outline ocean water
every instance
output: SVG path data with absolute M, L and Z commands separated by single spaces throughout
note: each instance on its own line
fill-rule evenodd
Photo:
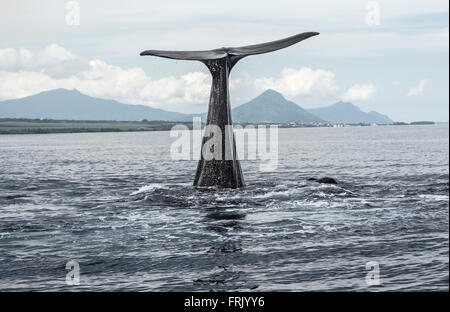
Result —
M 260 172 L 258 161 L 241 161 L 246 185 L 242 190 L 194 189 L 192 185 L 197 161 L 171 161 L 169 132 L 59 134 L 0 136 L 0 290 L 39 291 L 302 291 L 374 291 L 449 290 L 449 130 L 448 125 L 413 126 L 279 129 L 279 166 L 274 172 Z M 80 285 L 68 285 L 66 263 L 71 260 L 80 264 Z M 320 184 L 307 179 L 325 176 L 336 178 L 338 185 Z M 378 286 L 367 282 L 366 277 L 376 276 L 379 271 Z

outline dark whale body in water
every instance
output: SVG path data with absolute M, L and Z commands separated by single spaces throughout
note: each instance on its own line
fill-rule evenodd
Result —
M 201 61 L 207 66 L 212 76 L 212 84 L 206 126 L 215 125 L 221 129 L 222 139 L 221 157 L 210 159 L 205 159 L 203 153 L 199 162 L 194 182 L 194 186 L 213 186 L 227 188 L 237 188 L 245 186 L 242 173 L 236 150 L 234 134 L 232 128 L 232 124 L 229 89 L 229 76 L 232 69 L 239 60 L 247 56 L 271 52 L 287 47 L 306 39 L 319 34 L 316 32 L 306 32 L 283 39 L 271 42 L 241 47 L 229 48 L 222 48 L 204 51 L 172 51 L 150 50 L 144 51 L 140 55 L 147 55 L 163 57 L 173 59 Z M 207 141 L 211 139 L 213 135 L 208 130 L 203 138 L 202 143 L 202 152 Z M 228 140 L 222 138 L 229 138 Z
M 334 178 L 328 177 L 324 177 L 322 178 L 318 178 L 320 179 L 314 178 L 309 178 L 308 181 L 313 181 L 318 183 L 329 184 L 337 184 L 337 182 Z

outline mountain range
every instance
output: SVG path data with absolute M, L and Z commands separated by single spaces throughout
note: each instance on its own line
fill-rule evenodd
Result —
M 131 105 L 120 103 L 116 101 L 96 98 L 82 94 L 77 90 L 55 89 L 19 99 L 0 101 L 0 118 L 42 118 L 66 120 L 110 120 L 125 121 L 150 120 L 173 121 L 191 121 L 192 117 L 200 114 L 186 114 L 158 109 L 143 105 Z M 289 123 L 289 122 L 310 124 L 339 123 L 368 123 L 389 124 L 394 122 L 388 117 L 373 111 L 366 113 L 362 111 L 356 106 L 350 103 L 339 102 L 330 106 L 305 110 L 295 103 L 284 98 L 283 95 L 273 90 L 267 90 L 260 95 L 248 102 L 232 109 L 232 117 L 234 122 L 249 123 L 265 122 L 270 123 Z M 201 114 L 204 118 L 207 114 Z
M 259 122 L 283 123 L 287 122 L 306 123 L 326 123 L 326 121 L 305 110 L 295 103 L 286 99 L 278 92 L 269 89 L 264 92 L 252 100 L 246 103 L 232 109 L 232 115 L 233 121 L 240 122 L 256 123 Z
M 394 122 L 387 116 L 374 111 L 371 111 L 367 113 L 362 111 L 356 106 L 351 103 L 345 102 L 339 102 L 330 106 L 310 109 L 308 111 L 322 119 L 327 121 L 333 124 L 353 124 L 362 123 L 391 124 Z
M 56 89 L 54 90 L 42 92 L 28 97 L 0 102 L 0 118 L 42 118 L 68 120 L 106 120 L 129 121 L 141 120 L 145 119 L 152 120 L 183 121 L 193 120 L 191 116 L 185 114 L 157 109 L 142 105 L 131 105 L 123 104 L 113 100 L 108 100 L 96 98 L 82 94 L 78 90 Z

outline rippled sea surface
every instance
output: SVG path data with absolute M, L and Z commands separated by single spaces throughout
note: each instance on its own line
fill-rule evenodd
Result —
M 0 136 L 0 290 L 183 291 L 288 291 L 343 290 L 370 291 L 449 290 L 449 130 L 448 125 L 421 126 L 279 129 L 279 166 L 274 172 L 260 172 L 259 161 L 242 161 L 242 167 L 247 187 L 241 190 L 194 189 L 192 185 L 197 161 L 171 161 L 169 148 L 174 139 L 166 132 L 63 134 Z M 71 259 L 80 264 L 80 286 L 66 285 L 66 264 Z M 379 264 L 380 286 L 367 286 L 366 275 L 375 269 L 365 265 L 373 260 Z M 307 178 L 329 176 L 339 180 L 337 185 L 318 184 Z

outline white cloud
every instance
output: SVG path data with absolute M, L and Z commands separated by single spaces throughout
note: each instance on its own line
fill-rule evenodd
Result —
M 153 79 L 145 73 L 143 69 L 138 67 L 124 68 L 108 64 L 102 60 L 96 59 L 89 61 L 82 70 L 72 70 L 70 62 L 84 62 L 75 55 L 57 45 L 52 45 L 35 55 L 27 50 L 4 49 L 0 50 L 0 99 L 13 99 L 32 95 L 40 92 L 59 88 L 76 89 L 85 94 L 96 97 L 111 99 L 130 104 L 141 104 L 173 110 L 187 110 L 186 103 L 191 107 L 202 103 L 201 110 L 205 110 L 211 86 L 211 78 L 209 74 L 201 72 L 192 72 L 176 77 L 171 76 L 158 79 Z M 233 85 L 240 84 L 239 79 L 234 79 Z M 60 73 L 55 77 L 54 72 Z M 31 64 L 38 64 L 37 67 Z
M 315 70 L 307 67 L 303 67 L 297 70 L 291 68 L 287 68 L 282 71 L 279 78 L 258 78 L 254 80 L 254 85 L 259 91 L 263 91 L 267 89 L 274 89 L 289 97 L 303 96 L 313 94 L 318 94 L 322 96 L 326 96 L 333 95 L 338 89 L 333 72 L 320 69 Z
M 44 91 L 62 87 L 63 84 L 59 83 L 44 73 L 43 72 L 21 71 L 16 72 L 0 71 L 0 100 L 20 98 Z
M 210 74 L 206 74 L 201 72 L 192 72 L 185 75 L 181 76 L 181 79 L 183 83 L 184 91 L 184 100 L 191 103 L 197 103 L 201 102 L 206 103 L 205 100 L 207 101 L 210 93 L 212 80 Z
M 3 68 L 11 68 L 15 66 L 17 61 L 17 55 L 16 50 L 11 48 L 6 48 L 8 49 L 0 49 L 0 69 Z
M 374 95 L 376 91 L 376 87 L 372 84 L 356 84 L 351 87 L 341 96 L 341 100 L 346 101 L 354 101 L 365 100 L 369 99 L 374 96 Z
M 419 85 L 415 87 L 410 88 L 407 94 L 407 96 L 417 96 L 422 95 L 425 89 L 429 83 L 429 80 L 427 79 L 423 79 L 419 81 Z
M 71 53 L 62 47 L 56 44 L 52 44 L 41 51 L 34 53 L 26 49 L 22 48 L 16 50 L 11 48 L 5 49 L 0 49 L 0 70 L 15 70 L 42 71 L 54 77 L 60 77 L 64 75 L 73 74 L 88 67 L 88 63 L 77 56 Z
M 44 66 L 52 65 L 56 63 L 73 60 L 77 58 L 76 56 L 57 44 L 51 44 L 51 45 L 45 48 L 38 56 L 37 61 L 39 65 Z
M 200 72 L 191 72 L 177 78 L 172 76 L 159 79 L 160 80 L 150 80 L 142 89 L 139 94 L 142 99 L 152 102 L 155 106 L 159 106 L 158 103 L 170 103 L 174 104 L 178 103 L 197 104 L 204 104 L 208 102 L 208 98 L 211 86 L 211 75 Z
M 34 54 L 29 50 L 22 48 L 18 49 L 18 50 L 10 48 L 4 49 L 0 49 L 0 69 L 18 68 L 25 69 L 35 69 L 39 68 L 43 69 L 68 61 L 78 59 L 78 57 L 57 44 L 53 44 L 36 54 Z
M 21 66 L 30 66 L 31 63 L 32 65 L 33 57 L 33 53 L 30 51 L 26 49 L 22 48 L 20 48 L 18 52 L 18 58 Z

